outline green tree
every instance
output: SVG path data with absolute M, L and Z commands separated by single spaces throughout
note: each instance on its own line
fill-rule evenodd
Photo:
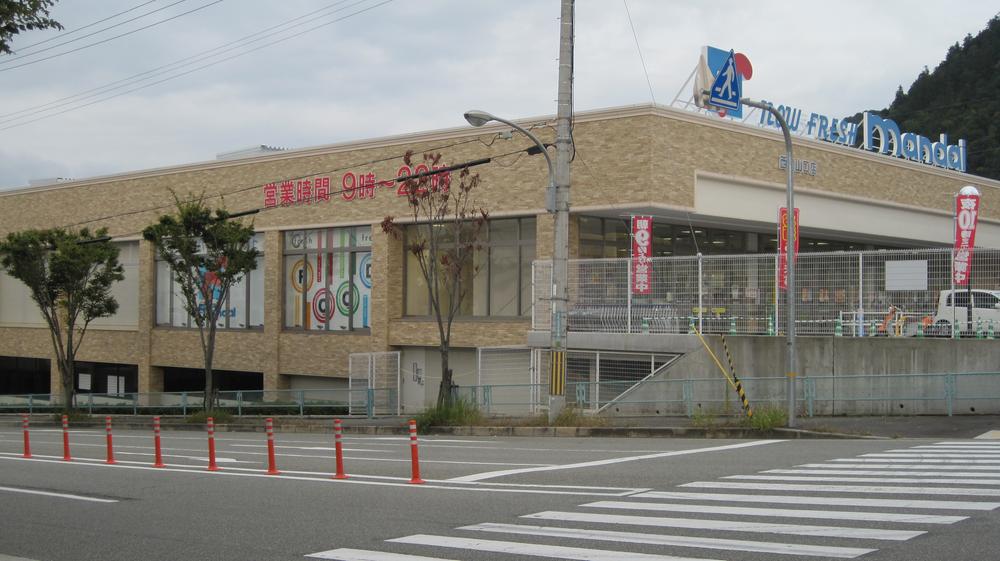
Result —
M 473 192 L 480 182 L 478 174 L 471 174 L 468 168 L 461 168 L 457 184 L 445 173 L 421 175 L 403 181 L 402 189 L 407 195 L 411 217 L 416 226 L 404 229 L 392 216 L 385 217 L 381 225 L 384 232 L 404 241 L 405 250 L 415 256 L 427 288 L 432 313 L 438 327 L 441 362 L 441 380 L 437 402 L 438 407 L 450 405 L 452 400 L 453 374 L 449 364 L 452 326 L 472 285 L 472 280 L 479 270 L 474 257 L 486 232 L 488 213 L 474 202 Z M 437 168 L 441 154 L 423 154 L 423 163 L 429 169 Z M 413 169 L 412 151 L 403 156 L 405 164 Z
M 12 232 L 0 244 L 0 263 L 9 275 L 22 281 L 30 290 L 32 299 L 37 304 L 50 332 L 62 385 L 63 406 L 68 409 L 72 407 L 75 388 L 75 359 L 90 323 L 96 319 L 113 315 L 118 310 L 118 303 L 110 292 L 112 284 L 124 278 L 123 268 L 118 261 L 119 250 L 110 241 L 103 229 L 93 234 L 86 229 L 75 232 L 59 229 Z
M 0 54 L 12 54 L 10 43 L 14 36 L 24 31 L 52 28 L 62 30 L 63 26 L 49 17 L 49 12 L 48 8 L 54 5 L 56 0 L 0 0 Z
M 251 243 L 254 233 L 252 223 L 247 225 L 237 221 L 224 209 L 211 209 L 204 203 L 204 196 L 191 200 L 181 200 L 175 195 L 176 213 L 161 216 L 156 224 L 146 227 L 143 232 L 144 239 L 153 243 L 161 259 L 168 263 L 182 296 L 185 310 L 195 322 L 199 331 L 204 360 L 205 376 L 205 409 L 210 412 L 217 403 L 217 390 L 212 371 L 218 320 L 225 306 L 230 288 L 255 268 L 259 252 Z

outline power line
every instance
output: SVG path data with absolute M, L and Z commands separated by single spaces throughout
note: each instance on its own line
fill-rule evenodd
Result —
M 462 164 L 457 164 L 449 167 L 456 169 L 489 163 L 494 160 L 525 152 L 536 148 L 532 146 L 526 149 L 519 149 L 486 158 L 465 162 Z M 348 189 L 344 188 L 339 190 L 329 191 L 329 200 L 320 200 L 314 195 L 304 202 L 311 204 L 318 204 L 322 202 L 337 202 L 336 195 L 353 192 L 354 188 Z M 247 214 L 257 214 L 268 211 L 289 208 L 289 206 L 279 205 L 268 207 L 254 207 L 235 213 L 240 215 Z M 444 170 L 430 170 L 427 172 L 408 176 L 408 178 L 415 178 L 418 176 L 433 175 L 436 173 L 444 173 Z M 142 231 L 137 231 L 117 235 L 112 237 L 118 239 L 136 236 L 142 233 Z M 311 173 L 298 178 L 313 177 L 325 173 L 347 169 L 346 167 L 324 172 Z M 172 207 L 173 205 L 167 204 L 156 208 L 143 211 L 132 212 L 126 214 L 133 214 Z M 267 184 L 263 184 L 241 189 L 236 192 L 260 188 Z M 96 221 L 97 220 L 93 220 L 62 227 L 69 228 L 74 226 Z M 460 142 L 455 144 L 462 144 L 472 142 L 480 141 L 479 138 Z M 203 196 L 202 198 L 214 198 L 219 195 Z M 188 199 L 188 202 L 192 202 L 197 199 Z M 395 177 L 391 182 L 396 183 Z M 287 180 L 298 179 L 292 178 Z
M 204 5 L 153 23 L 138 28 L 133 30 L 66 51 L 54 54 L 46 57 L 5 68 L 0 68 L 0 72 L 6 72 L 15 69 L 20 68 L 56 58 L 115 40 L 176 19 L 219 3 L 224 0 L 215 0 Z M 44 51 L 55 47 L 55 46 L 23 56 L 29 57 Z M 10 62 L 22 57 L 17 57 L 6 62 Z M 180 0 L 173 5 L 187 0 Z M 81 38 L 66 42 L 73 42 Z M 90 35 L 92 35 L 100 32 L 96 32 Z
M 339 167 L 326 170 L 314 171 L 304 174 L 278 179 L 272 182 L 293 181 L 360 167 L 401 159 L 406 154 L 398 154 L 367 161 L 351 163 Z M 160 210 L 172 207 L 172 203 L 102 216 L 61 226 L 63 228 L 70 228 L 98 222 Z M 240 187 L 233 189 L 223 190 L 210 194 L 204 194 L 205 198 L 218 198 L 243 192 L 261 188 L 268 183 L 255 184 L 248 187 Z M 476 138 L 428 148 L 427 151 L 434 152 L 469 143 L 479 142 L 489 147 L 493 142 L 487 143 L 476 137 Z M 186 202 L 193 200 L 189 198 Z
M 628 19 L 631 30 L 633 35 L 637 50 L 647 83 L 653 104 L 656 105 L 655 97 L 647 69 L 645 64 L 640 45 L 637 35 L 630 13 L 627 2 L 627 0 L 623 0 L 623 2 Z
M 155 2 L 157 0 L 149 0 L 145 2 L 128 9 L 109 16 L 72 30 L 63 32 L 59 34 L 44 40 L 18 48 L 17 51 L 20 52 L 27 49 L 73 34 L 103 22 L 108 21 L 122 15 L 135 10 L 141 7 Z
M 17 115 L 22 115 L 17 119 L 5 119 L 9 121 L 14 121 L 24 117 L 45 112 L 74 103 L 74 98 L 78 101 L 95 97 L 101 94 L 126 86 L 128 82 L 141 82 L 152 78 L 169 68 L 199 62 L 238 48 L 233 46 L 241 43 L 261 41 L 267 38 L 264 34 L 277 30 L 292 23 L 328 10 L 349 0 L 339 0 L 332 4 L 278 24 L 247 35 L 238 39 L 155 68 L 93 88 L 38 105 L 29 107 L 6 114 L 0 114 L 0 124 L 4 124 L 3 119 Z M 141 80 L 134 79 L 147 75 L 151 75 Z M 348 8 L 333 11 L 334 13 Z
M 67 109 L 11 125 L 0 127 L 0 131 L 18 127 L 93 105 L 178 78 L 246 55 L 276 44 L 297 37 L 283 37 L 254 48 L 192 69 L 169 77 L 134 88 L 81 105 L 74 106 Z M 395 0 L 383 0 L 383 1 L 342 17 L 305 29 L 303 33 L 315 30 L 328 25 L 339 22 L 389 3 Z M 361 0 L 350 6 L 352 7 L 365 1 Z

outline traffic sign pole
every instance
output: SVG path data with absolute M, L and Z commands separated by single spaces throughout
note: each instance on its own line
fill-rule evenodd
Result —
M 784 138 L 787 157 L 787 178 L 786 201 L 788 210 L 787 214 L 787 225 L 788 238 L 786 256 L 787 279 L 786 300 L 786 343 L 787 351 L 786 355 L 787 395 L 788 418 L 787 427 L 796 427 L 796 390 L 797 362 L 795 332 L 795 274 L 794 241 L 793 236 L 797 235 L 794 225 L 794 168 L 793 151 L 790 130 L 782 114 L 776 109 L 772 105 L 744 98 L 740 103 L 770 112 L 777 120 L 781 128 Z

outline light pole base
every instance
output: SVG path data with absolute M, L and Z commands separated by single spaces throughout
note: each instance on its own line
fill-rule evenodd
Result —
M 565 396 L 559 396 L 549 395 L 549 403 L 548 420 L 550 425 L 555 423 L 555 421 L 566 407 L 566 400 Z

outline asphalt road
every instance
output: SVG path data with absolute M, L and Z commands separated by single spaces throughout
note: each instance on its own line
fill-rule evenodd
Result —
M 216 438 L 219 472 L 206 471 L 206 436 L 191 432 L 163 432 L 164 468 L 153 468 L 152 434 L 142 431 L 114 431 L 115 465 L 107 465 L 104 430 L 71 431 L 71 462 L 62 461 L 61 430 L 32 430 L 32 459 L 22 459 L 22 431 L 5 428 L 0 433 L 0 561 L 19 558 L 41 561 L 128 560 L 288 560 L 329 559 L 381 561 L 557 559 L 634 560 L 713 559 L 746 561 L 855 558 L 874 561 L 950 561 L 996 559 L 1000 550 L 1000 440 L 760 440 L 512 438 L 425 438 L 419 444 L 423 485 L 410 484 L 410 445 L 405 437 L 345 435 L 345 465 L 349 480 L 334 480 L 333 440 L 329 434 L 277 434 L 277 475 L 266 475 L 266 436 L 260 433 L 219 433 Z

